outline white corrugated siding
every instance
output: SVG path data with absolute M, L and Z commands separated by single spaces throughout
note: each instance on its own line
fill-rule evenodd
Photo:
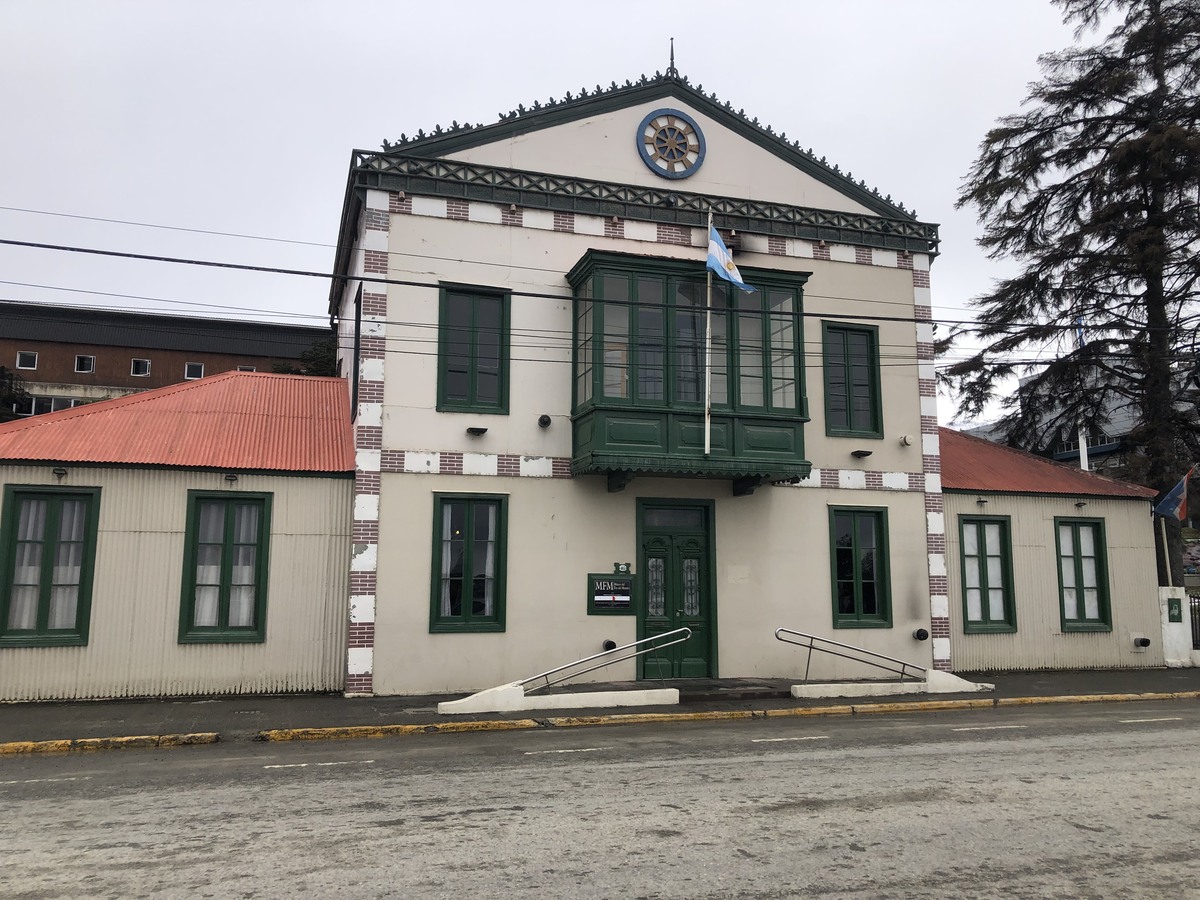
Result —
M 1087 497 L 1084 509 L 1075 508 L 1076 497 L 1049 497 L 988 494 L 986 507 L 977 506 L 975 494 L 945 493 L 948 569 L 949 573 L 952 666 L 957 672 L 1044 669 L 1074 669 L 1164 666 L 1152 524 L 1148 502 Z M 1009 634 L 964 634 L 963 629 L 963 602 L 959 518 L 981 514 L 1010 516 L 1017 631 Z M 1054 517 L 1103 518 L 1105 529 L 1113 631 L 1101 633 L 1063 633 L 1061 627 Z M 1151 646 L 1144 652 L 1133 651 L 1132 636 L 1140 633 L 1150 638 Z
M 98 543 L 87 647 L 0 648 L 0 700 L 36 700 L 323 691 L 340 691 L 344 683 L 352 480 L 344 478 L 241 475 L 233 490 L 273 494 L 265 643 L 257 644 L 179 644 L 178 635 L 187 494 L 189 490 L 228 490 L 222 474 L 125 468 L 71 468 L 62 484 L 101 488 Z M 0 466 L 0 484 L 58 484 L 48 466 Z

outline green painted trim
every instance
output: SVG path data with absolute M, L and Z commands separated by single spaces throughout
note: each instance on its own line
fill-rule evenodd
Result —
M 841 506 L 828 508 L 832 613 L 832 627 L 836 629 L 849 628 L 891 628 L 893 624 L 892 593 L 890 577 L 890 546 L 888 520 L 888 511 L 886 507 L 850 507 Z M 854 519 L 855 534 L 859 517 L 871 516 L 877 524 L 878 544 L 876 550 L 876 563 L 880 571 L 876 578 L 876 585 L 882 596 L 877 598 L 884 612 L 871 617 L 864 617 L 860 611 L 851 616 L 842 616 L 838 610 L 836 540 L 836 530 L 835 519 L 838 514 L 850 514 Z M 856 558 L 854 577 L 856 609 L 861 610 L 861 573 Z
M 507 537 L 508 527 L 508 494 L 448 493 L 434 492 L 432 496 L 433 501 L 431 558 L 429 633 L 449 633 L 504 632 L 506 628 Z M 490 617 L 475 619 L 466 611 L 466 604 L 470 604 L 470 597 L 464 597 L 464 615 L 457 619 L 443 617 L 440 612 L 441 560 L 441 524 L 443 504 L 450 501 L 459 501 L 468 503 L 468 531 L 472 530 L 477 505 L 494 504 L 497 508 L 494 614 Z M 473 555 L 472 542 L 464 541 L 464 547 Z M 464 558 L 464 574 L 467 570 L 469 555 Z
M 635 539 L 636 566 L 634 588 L 634 606 L 636 613 L 636 638 L 641 641 L 646 635 L 646 625 L 647 606 L 645 572 L 642 564 L 646 534 L 667 533 L 664 529 L 646 528 L 644 524 L 646 508 L 699 508 L 705 510 L 705 527 L 703 531 L 708 546 L 707 587 L 710 599 L 709 645 L 708 649 L 709 677 L 719 677 L 718 641 L 718 601 L 716 575 L 717 541 L 715 501 L 700 499 L 678 499 L 643 497 L 635 501 L 636 516 Z M 645 680 L 644 656 L 637 657 L 636 676 L 638 680 Z M 689 533 L 684 530 L 677 530 L 681 533 Z
M 98 538 L 98 529 L 101 488 L 5 484 L 3 494 L 3 509 L 0 518 L 0 648 L 15 647 L 86 646 L 89 638 L 90 616 Z M 18 508 L 21 497 L 37 495 L 55 498 L 60 502 L 50 504 L 46 524 L 46 534 L 56 535 L 51 546 L 56 546 L 61 501 L 65 499 L 83 499 L 88 503 L 83 546 L 75 627 L 69 630 L 50 630 L 46 625 L 49 609 L 48 593 L 51 583 L 44 571 L 53 567 L 54 553 L 43 553 L 42 561 L 43 575 L 37 613 L 38 625 L 34 632 L 24 631 L 9 633 L 7 627 L 14 570 Z
M 509 388 L 511 293 L 504 289 L 444 282 L 439 282 L 438 370 L 437 377 L 437 411 L 470 412 L 507 415 L 509 409 Z M 468 362 L 469 400 L 452 400 L 446 396 L 447 365 L 448 361 L 450 330 L 447 326 L 448 300 L 451 293 L 466 296 L 471 299 L 471 326 L 472 336 Z M 476 356 L 478 349 L 476 321 L 478 313 L 478 302 L 481 298 L 499 300 L 501 308 L 500 342 L 499 399 L 497 403 L 482 402 L 477 399 L 478 381 L 478 362 Z
M 963 634 L 1004 633 L 1017 633 L 1015 587 L 1013 576 L 1011 541 L 1011 516 L 960 515 L 958 519 L 959 529 L 959 555 L 960 561 Z M 1001 555 L 1004 596 L 1005 620 L 997 622 L 992 621 L 972 622 L 969 618 L 967 600 L 967 556 L 965 552 L 965 530 L 968 525 L 992 524 L 999 524 L 1001 528 Z M 980 568 L 981 592 L 981 610 L 986 599 L 986 594 L 991 589 L 987 582 L 986 564 Z
M 269 580 L 269 558 L 273 494 L 257 492 L 188 490 L 179 618 L 178 644 L 195 644 L 262 643 L 266 641 L 267 595 Z M 232 543 L 233 516 L 229 515 L 230 505 L 251 502 L 258 503 L 261 512 L 258 525 L 255 592 L 255 626 L 251 628 L 232 628 L 226 625 L 232 573 L 231 547 Z M 224 506 L 224 529 L 221 554 L 221 578 L 219 589 L 218 626 L 193 626 L 195 587 L 195 559 L 199 519 L 198 511 L 200 502 L 221 501 Z
M 592 452 L 571 462 L 572 475 L 599 474 L 614 471 L 684 477 L 715 477 L 719 478 L 754 477 L 770 482 L 803 479 L 811 473 L 812 465 L 807 461 L 796 464 L 757 460 L 692 457 L 647 457 L 613 453 Z
M 883 438 L 882 391 L 880 374 L 879 327 L 871 325 L 853 325 L 823 320 L 821 324 L 822 330 L 822 368 L 826 435 L 832 437 Z M 831 424 L 832 414 L 831 394 L 829 381 L 830 371 L 827 348 L 835 334 L 841 343 L 846 362 L 844 366 L 847 386 L 847 400 L 846 419 L 850 421 L 855 399 L 855 386 L 851 379 L 852 362 L 848 345 L 850 334 L 861 334 L 866 336 L 870 342 L 868 363 L 870 368 L 868 390 L 871 403 L 871 427 L 836 427 Z
M 1112 620 L 1105 526 L 1104 519 L 1098 518 L 1062 517 L 1057 515 L 1054 519 L 1055 559 L 1058 582 L 1061 631 L 1065 633 L 1112 632 Z M 1065 599 L 1061 565 L 1062 553 L 1060 529 L 1063 524 L 1072 527 L 1075 552 L 1072 556 L 1076 586 L 1082 585 L 1082 559 L 1078 552 L 1079 545 L 1078 536 L 1081 527 L 1093 527 L 1097 567 L 1096 575 L 1100 616 L 1100 620 L 1068 619 L 1065 610 Z M 1080 597 L 1078 602 L 1081 608 L 1084 601 Z

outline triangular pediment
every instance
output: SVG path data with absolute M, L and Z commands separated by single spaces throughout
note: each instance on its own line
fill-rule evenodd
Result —
M 519 107 L 490 125 L 452 124 L 431 134 L 403 135 L 397 144 L 386 144 L 383 154 L 449 159 L 477 165 L 570 176 L 605 182 L 676 189 L 694 193 L 748 199 L 911 221 L 916 221 L 912 212 L 874 190 L 767 126 L 677 75 L 659 75 L 634 82 L 566 95 L 562 100 Z M 703 160 L 692 170 L 678 177 L 663 177 L 638 149 L 650 130 L 667 120 L 653 117 L 654 113 L 678 113 L 703 136 Z

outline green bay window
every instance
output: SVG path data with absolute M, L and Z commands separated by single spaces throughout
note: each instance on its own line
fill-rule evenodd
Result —
M 811 468 L 803 456 L 803 424 L 808 417 L 802 378 L 802 299 L 807 273 L 746 270 L 745 277 L 760 290 L 745 293 L 715 278 L 710 302 L 703 259 L 688 262 L 591 251 L 567 275 L 574 290 L 573 397 L 573 473 L 608 473 L 610 490 L 620 490 L 631 476 L 642 473 L 734 479 L 734 493 L 747 493 L 764 482 L 802 478 Z M 706 390 L 711 390 L 712 425 L 704 425 Z
M 62 490 L 53 488 L 5 486 L 0 537 L 0 646 L 86 645 L 88 638 L 91 596 L 97 538 L 100 489 Z

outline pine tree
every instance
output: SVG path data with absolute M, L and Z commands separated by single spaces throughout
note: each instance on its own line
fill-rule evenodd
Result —
M 1200 455 L 1200 421 L 1197 416 L 1197 347 L 1200 209 L 1200 0 L 1052 0 L 1076 29 L 1076 47 L 1040 57 L 1043 78 L 1031 85 L 1022 113 L 1002 117 L 985 138 L 960 195 L 959 205 L 976 207 L 985 231 L 980 241 L 993 258 L 1017 261 L 1021 270 L 975 301 L 978 324 L 951 336 L 944 349 L 966 336 L 984 347 L 945 369 L 944 379 L 957 394 L 960 414 L 974 418 L 1020 375 L 1021 387 L 1001 400 L 1005 413 L 999 424 L 1011 444 L 1043 453 L 1080 425 L 1101 432 L 1115 410 L 1130 412 L 1136 421 L 1126 449 L 1131 478 L 1161 491 L 1170 488 Z M 1079 42 L 1102 27 L 1112 28 L 1100 44 L 1085 46 Z
M 10 421 L 18 417 L 15 407 L 21 406 L 28 402 L 30 398 L 25 388 L 23 379 L 18 373 L 4 366 L 0 366 L 0 422 Z

